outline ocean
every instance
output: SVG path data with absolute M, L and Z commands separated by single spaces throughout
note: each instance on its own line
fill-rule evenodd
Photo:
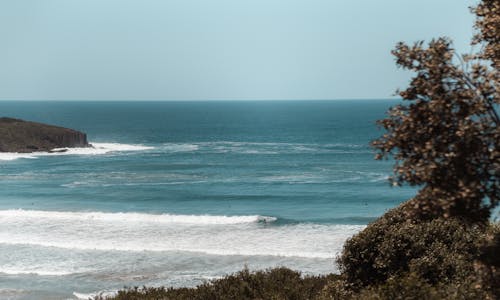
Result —
M 408 187 L 394 188 L 388 183 L 393 161 L 375 161 L 369 142 L 383 133 L 375 124 L 397 100 L 314 101 L 298 101 L 28 101 L 0 101 L 0 115 L 63 126 L 86 132 L 93 148 L 71 149 L 64 153 L 34 154 L 0 153 L 0 299 L 85 299 L 97 293 L 111 293 L 126 286 L 193 286 L 246 268 L 253 270 L 284 266 L 309 274 L 324 274 L 338 271 L 335 261 L 345 240 L 389 209 L 412 197 L 416 189 Z

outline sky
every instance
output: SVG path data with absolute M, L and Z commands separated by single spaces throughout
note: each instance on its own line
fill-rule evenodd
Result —
M 211 100 L 358 99 L 391 98 L 397 88 L 404 88 L 411 74 L 396 67 L 390 52 L 398 41 L 430 40 L 434 37 L 449 36 L 459 52 L 471 52 L 470 41 L 474 19 L 468 8 L 477 1 L 436 0 L 155 0 L 0 0 L 0 100 Z

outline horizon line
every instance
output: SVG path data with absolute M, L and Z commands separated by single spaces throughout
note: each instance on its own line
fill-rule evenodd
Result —
M 382 100 L 403 100 L 399 97 L 394 97 L 380 98 L 376 98 L 338 98 L 328 99 L 324 98 L 316 99 L 181 99 L 114 99 L 0 99 L 0 102 L 10 102 L 14 101 L 33 102 L 39 101 L 54 102 L 70 102 L 74 101 L 87 102 L 228 102 L 232 101 L 234 102 L 257 101 L 261 102 L 270 101 L 274 101 L 278 102 L 283 101 L 364 101 L 369 100 L 373 101 Z

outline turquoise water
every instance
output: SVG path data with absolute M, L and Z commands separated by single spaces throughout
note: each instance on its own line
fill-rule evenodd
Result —
M 335 272 L 334 258 L 339 252 L 345 240 L 388 209 L 413 196 L 415 191 L 409 188 L 391 188 L 387 182 L 391 167 L 391 161 L 375 161 L 368 143 L 381 134 L 374 123 L 397 101 L 383 100 L 352 101 L 138 102 L 0 102 L 0 115 L 65 126 L 86 132 L 94 148 L 74 149 L 62 154 L 0 154 L 0 295 L 22 299 L 73 299 L 101 291 L 111 292 L 124 286 L 145 285 L 191 286 L 247 267 L 254 269 L 283 266 L 313 274 Z

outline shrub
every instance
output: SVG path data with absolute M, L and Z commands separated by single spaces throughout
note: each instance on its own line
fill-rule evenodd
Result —
M 481 287 L 491 289 L 492 294 L 498 299 L 500 299 L 500 224 L 498 223 L 489 227 L 489 229 L 485 236 L 485 242 L 481 248 L 481 252 L 480 263 L 476 265 L 476 270 L 479 275 Z
M 338 277 L 338 275 L 320 276 L 308 276 L 302 277 L 300 273 L 286 268 L 276 268 L 272 270 L 252 272 L 246 269 L 235 274 L 203 284 L 195 288 L 166 288 L 162 287 L 158 288 L 139 288 L 127 289 L 120 291 L 116 296 L 106 299 L 124 300 L 133 300 L 137 299 L 146 300 L 152 299 L 159 300 L 159 299 L 168 300 L 173 299 L 178 300 L 205 300 L 216 299 L 220 300 L 231 299 L 288 299 L 292 300 L 307 299 L 314 299 L 320 292 L 328 281 Z M 101 300 L 106 298 L 97 297 L 96 300 Z
M 426 220 L 409 220 L 405 218 L 405 211 L 411 208 L 414 202 L 410 201 L 392 210 L 371 224 L 364 230 L 347 241 L 342 254 L 337 260 L 348 285 L 355 291 L 369 285 L 376 285 L 384 282 L 390 278 L 410 272 L 420 277 L 430 284 L 460 282 L 474 274 L 474 261 L 480 258 L 481 253 L 480 249 L 484 239 L 485 227 L 478 225 L 472 225 L 455 218 Z
M 316 299 L 321 300 L 336 300 L 353 299 L 355 294 L 352 290 L 348 288 L 348 285 L 345 280 L 341 277 L 336 277 L 326 283 L 322 290 Z
M 473 281 L 471 282 L 467 281 L 454 284 L 444 284 L 432 285 L 413 272 L 400 276 L 392 277 L 382 284 L 365 288 L 360 293 L 355 295 L 352 299 L 361 300 L 380 300 L 384 299 L 399 300 L 419 300 L 423 299 L 430 300 L 439 300 L 446 299 L 450 300 L 463 299 L 493 299 L 493 296 L 486 290 L 484 290 Z

